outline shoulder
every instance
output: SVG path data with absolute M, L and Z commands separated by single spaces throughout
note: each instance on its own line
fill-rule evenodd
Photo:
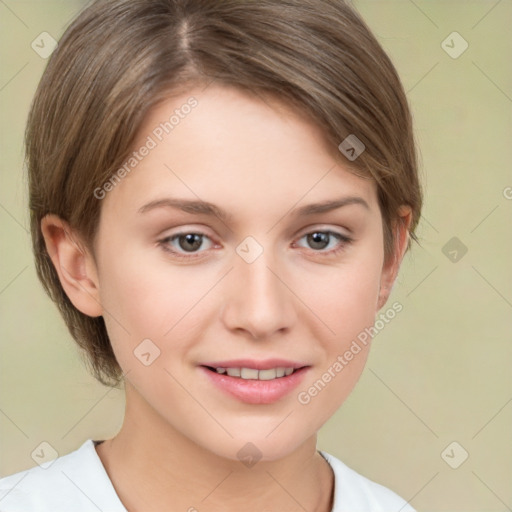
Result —
M 332 512 L 415 512 L 415 510 L 402 498 L 388 488 L 373 481 L 367 478 L 350 468 L 337 458 L 321 450 L 320 453 L 332 467 L 335 477 L 334 501 Z
M 101 510 L 108 510 L 112 512 L 126 512 L 118 498 L 103 466 L 97 454 L 92 440 L 87 440 L 80 448 L 66 455 L 56 458 L 52 462 L 10 475 L 0 479 L 0 512 L 67 512 L 71 509 L 75 512 L 85 512 Z

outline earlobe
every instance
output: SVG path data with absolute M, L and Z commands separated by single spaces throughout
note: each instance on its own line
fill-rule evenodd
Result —
M 41 229 L 44 237 L 47 250 L 55 268 L 62 286 L 69 299 L 77 309 L 88 316 L 95 317 L 102 315 L 102 308 L 100 303 L 98 275 L 95 262 L 78 235 L 74 233 L 67 223 L 54 214 L 48 214 L 41 221 Z
M 400 207 L 398 214 L 398 220 L 394 228 L 394 248 L 392 257 L 384 264 L 381 276 L 380 288 L 377 306 L 377 311 L 381 309 L 387 301 L 391 292 L 394 283 L 398 274 L 399 268 L 408 246 L 409 240 L 409 230 L 412 219 L 412 209 L 408 206 L 404 205 Z

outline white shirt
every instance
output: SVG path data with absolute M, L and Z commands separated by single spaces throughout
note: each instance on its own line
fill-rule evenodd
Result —
M 57 458 L 49 465 L 45 464 L 46 470 L 39 466 L 0 479 L 0 512 L 127 512 L 119 498 L 97 453 L 93 440 L 87 440 L 80 448 L 66 455 Z M 319 451 L 334 470 L 334 500 L 332 512 L 416 512 L 405 501 L 389 489 L 366 478 L 348 467 L 337 458 L 323 451 Z

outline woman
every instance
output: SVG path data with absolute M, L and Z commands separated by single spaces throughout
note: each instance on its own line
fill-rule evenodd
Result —
M 339 0 L 292 1 L 111 0 L 96 2 L 80 14 L 61 39 L 39 85 L 27 125 L 27 144 L 32 232 L 38 274 L 101 383 L 126 387 L 126 409 L 123 427 L 113 439 L 86 442 L 77 451 L 0 481 L 0 510 L 13 511 L 103 510 L 107 511 L 196 510 L 411 511 L 412 507 L 390 490 L 356 473 L 335 457 L 316 449 L 317 432 L 347 398 L 362 372 L 371 344 L 370 332 L 377 314 L 385 305 L 420 216 L 421 198 L 410 112 L 396 70 L 366 25 L 349 5 Z

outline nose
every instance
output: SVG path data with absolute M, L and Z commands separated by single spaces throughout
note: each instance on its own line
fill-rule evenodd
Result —
M 250 334 L 254 339 L 267 339 L 275 336 L 279 332 L 284 333 L 290 330 L 297 318 L 295 303 L 297 299 L 290 284 L 286 282 L 286 274 L 282 270 L 282 264 L 279 268 L 265 250 L 254 262 L 248 263 L 237 256 L 233 270 L 228 277 L 229 281 L 225 296 L 225 301 L 222 314 L 224 323 L 229 330 L 236 331 L 243 331 Z

